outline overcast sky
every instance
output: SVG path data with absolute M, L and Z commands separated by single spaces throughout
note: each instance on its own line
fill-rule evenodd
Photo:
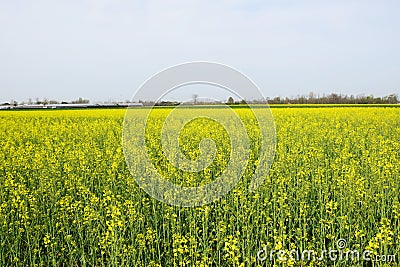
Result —
M 180 63 L 197 60 L 218 62 L 229 65 L 241 71 L 255 81 L 266 97 L 307 95 L 310 91 L 318 93 L 373 94 L 379 96 L 400 92 L 400 1 L 378 0 L 343 1 L 229 0 L 176 1 L 90 0 L 49 1 L 0 0 L 0 100 L 4 102 L 12 99 L 20 101 L 35 97 L 62 100 L 70 100 L 82 97 L 93 101 L 130 99 L 139 86 L 148 78 L 166 67 Z

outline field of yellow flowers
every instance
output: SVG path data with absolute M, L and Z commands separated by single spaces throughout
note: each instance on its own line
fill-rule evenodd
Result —
M 192 208 L 169 206 L 152 198 L 138 186 L 127 168 L 122 147 L 122 128 L 125 109 L 83 110 L 4 111 L 0 114 L 0 266 L 287 266 L 363 266 L 363 262 L 331 262 L 327 259 L 296 262 L 292 260 L 268 259 L 260 261 L 256 254 L 264 248 L 287 251 L 301 249 L 320 251 L 335 247 L 338 238 L 346 239 L 348 248 L 371 251 L 373 255 L 396 255 L 396 263 L 385 263 L 389 266 L 397 266 L 400 255 L 400 108 L 361 107 L 363 108 L 286 108 L 272 109 L 276 125 L 277 147 L 274 163 L 263 184 L 255 192 L 249 192 L 247 187 L 251 171 L 251 166 L 238 184 L 226 195 L 211 204 Z M 208 176 L 193 178 L 194 183 L 208 182 L 218 175 L 228 162 L 229 151 L 224 150 L 226 136 L 224 132 L 210 126 L 194 125 L 194 130 L 186 129 L 186 134 L 195 137 L 206 127 L 211 138 L 216 135 L 217 154 Z M 154 141 L 148 151 L 152 160 L 161 170 L 166 163 L 157 149 L 158 143 Z M 197 147 L 183 144 L 182 150 L 192 157 L 197 157 Z M 155 119 L 169 111 L 161 108 L 152 113 Z M 237 109 L 246 124 L 246 110 Z M 257 163 L 257 152 L 250 155 L 250 162 Z M 149 123 L 149 133 L 158 127 Z M 253 134 L 251 142 L 257 143 L 257 134 Z M 369 267 L 379 263 L 367 262 Z

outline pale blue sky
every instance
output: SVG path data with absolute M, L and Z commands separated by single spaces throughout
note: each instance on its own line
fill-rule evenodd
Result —
M 241 71 L 254 80 L 266 96 L 293 96 L 307 94 L 311 91 L 318 93 L 332 93 L 385 95 L 400 92 L 400 0 L 367 1 L 287 1 L 283 0 L 267 1 L 230 0 L 216 1 L 168 1 L 96 0 L 50 1 L 0 0 L 0 102 L 15 100 L 21 101 L 36 97 L 61 100 L 70 100 L 80 97 L 96 100 L 129 100 L 141 83 L 155 73 L 169 66 L 194 60 L 213 61 L 229 65 Z

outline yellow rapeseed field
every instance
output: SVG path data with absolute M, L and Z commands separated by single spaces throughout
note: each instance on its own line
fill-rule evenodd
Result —
M 261 260 L 257 255 L 260 250 L 313 250 L 320 252 L 337 246 L 337 240 L 346 239 L 346 248 L 371 251 L 372 258 L 381 255 L 396 255 L 396 263 L 378 263 L 382 266 L 397 266 L 400 254 L 400 108 L 361 107 L 341 108 L 272 108 L 276 126 L 277 148 L 274 162 L 263 184 L 254 192 L 248 192 L 248 184 L 257 161 L 257 130 L 250 135 L 250 146 L 253 150 L 244 176 L 229 193 L 211 204 L 192 208 L 170 206 L 152 198 L 139 187 L 127 168 L 122 147 L 122 128 L 125 109 L 16 111 L 0 111 L 0 266 L 329 266 L 334 264 L 327 259 L 300 260 L 271 258 Z M 184 174 L 169 166 L 163 155 L 156 135 L 159 123 L 148 123 L 148 155 L 160 172 L 176 173 L 176 183 L 202 184 L 214 180 L 228 164 L 230 152 L 226 133 L 216 125 L 199 120 L 181 133 L 189 140 L 197 140 L 192 144 L 182 139 L 181 149 L 190 158 L 196 158 L 199 153 L 198 144 L 201 138 L 211 138 L 216 142 L 217 154 L 211 166 L 200 174 Z M 251 133 L 252 118 L 246 109 L 236 109 Z M 166 116 L 170 109 L 161 108 L 152 111 L 154 122 Z M 335 262 L 336 266 L 362 266 L 363 262 L 342 261 Z

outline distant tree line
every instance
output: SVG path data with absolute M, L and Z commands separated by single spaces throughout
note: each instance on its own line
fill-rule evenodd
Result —
M 295 97 L 282 97 L 266 98 L 269 104 L 396 104 L 400 103 L 399 95 L 393 94 L 382 97 L 375 97 L 372 95 L 356 95 L 358 96 L 332 93 L 327 95 L 320 95 L 313 93 L 309 93 L 307 96 L 303 95 Z M 66 104 L 87 104 L 91 101 L 81 98 L 69 102 L 63 101 L 49 100 L 46 98 L 41 99 L 35 98 L 34 100 L 30 99 L 28 101 L 19 103 L 13 99 L 8 103 L 2 103 L 1 106 L 7 105 L 14 106 L 27 104 L 30 105 Z M 176 106 L 182 103 L 175 101 L 162 101 L 158 102 L 152 101 L 145 101 L 139 100 L 139 103 L 145 106 Z M 257 104 L 266 103 L 265 99 L 255 100 L 246 100 L 236 101 L 230 96 L 225 103 L 229 105 L 250 104 Z M 193 95 L 193 101 L 190 103 L 194 105 L 200 105 L 221 104 L 225 101 L 207 102 L 198 101 L 198 95 Z M 130 103 L 132 102 L 126 99 L 125 103 Z M 118 103 L 114 101 L 113 103 Z
M 358 95 L 360 96 L 338 94 L 334 93 L 320 96 L 313 93 L 311 93 L 307 96 L 299 96 L 290 98 L 286 97 L 285 98 L 277 97 L 268 100 L 268 104 L 399 104 L 399 97 L 395 94 L 391 94 L 387 96 L 381 97 L 375 97 L 372 95 L 363 96 L 365 95 Z
M 88 104 L 90 101 L 86 99 L 80 98 L 76 99 L 78 100 L 68 101 L 70 102 L 64 101 L 50 100 L 46 98 L 41 99 L 37 98 L 33 99 L 29 98 L 28 101 L 25 101 L 19 102 L 15 100 L 12 100 L 9 102 L 2 103 L 1 105 L 9 105 L 13 106 L 22 105 L 40 105 L 59 104 Z

